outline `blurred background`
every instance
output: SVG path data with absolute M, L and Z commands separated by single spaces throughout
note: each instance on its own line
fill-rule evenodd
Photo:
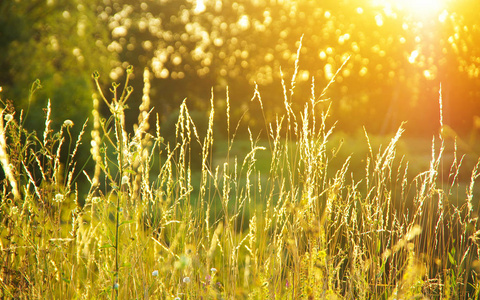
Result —
M 11 99 L 19 111 L 28 107 L 29 91 L 35 79 L 40 79 L 42 87 L 31 100 L 27 126 L 41 132 L 44 127 L 43 109 L 51 99 L 53 122 L 59 126 L 66 119 L 73 119 L 77 132 L 92 110 L 92 94 L 95 90 L 91 74 L 97 70 L 106 92 L 113 81 L 122 83 L 127 65 L 134 66 L 132 85 L 135 91 L 129 102 L 128 118 L 131 125 L 136 122 L 142 95 L 144 67 L 151 70 L 151 104 L 160 116 L 164 128 L 171 128 L 172 119 L 185 97 L 189 107 L 198 117 L 199 122 L 206 121 L 212 88 L 216 109 L 222 112 L 216 115 L 217 125 L 225 122 L 226 90 L 228 86 L 232 122 L 240 120 L 251 128 L 265 129 L 262 112 L 257 101 L 251 101 L 256 83 L 261 94 L 267 121 L 274 121 L 275 115 L 284 111 L 281 73 L 289 89 L 297 58 L 299 62 L 293 105 L 300 110 L 311 97 L 313 78 L 315 96 L 319 97 L 340 66 L 346 63 L 321 99 L 330 99 L 332 123 L 338 120 L 337 129 L 347 135 L 356 135 L 364 129 L 372 135 L 392 134 L 403 121 L 407 121 L 405 134 L 416 139 L 425 139 L 427 152 L 433 135 L 439 135 L 439 90 L 441 85 L 446 137 L 460 136 L 465 150 L 473 153 L 480 126 L 480 0 L 406 0 L 402 1 L 384 0 L 148 0 L 2 0 L 0 4 L 0 81 L 2 100 Z M 302 36 L 302 46 L 297 54 Z

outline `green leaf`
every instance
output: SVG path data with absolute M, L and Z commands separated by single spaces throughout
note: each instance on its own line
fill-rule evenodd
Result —
M 127 224 L 134 223 L 134 221 L 132 220 L 126 220 L 128 221 L 124 221 L 119 224 L 119 226 L 121 226 Z
M 450 262 L 452 265 L 456 265 L 456 262 L 454 258 L 451 253 L 448 253 L 448 257 Z
M 135 175 L 136 175 L 136 172 L 131 169 L 126 169 L 125 172 Z
M 102 246 L 101 245 L 100 249 L 109 248 L 114 248 L 114 246 L 110 244 L 107 244 Z

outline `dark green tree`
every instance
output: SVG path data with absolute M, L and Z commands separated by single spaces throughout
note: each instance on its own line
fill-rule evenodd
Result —
M 55 0 L 43 1 L 45 0 L 17 1 L 8 0 L 0 2 L 0 66 L 2 71 L 0 75 L 0 84 L 3 88 L 5 98 L 12 99 L 17 109 L 30 112 L 26 119 L 26 126 L 41 131 L 44 125 L 44 115 L 41 109 L 46 107 L 48 99 L 51 100 L 53 124 L 62 124 L 65 119 L 71 119 L 76 125 L 77 132 L 90 113 L 94 88 L 91 75 L 96 69 L 107 75 L 117 59 L 115 54 L 107 50 L 109 35 L 108 29 L 96 14 L 97 0 L 75 0 L 71 1 Z M 40 80 L 42 86 L 28 104 L 30 87 L 36 79 Z

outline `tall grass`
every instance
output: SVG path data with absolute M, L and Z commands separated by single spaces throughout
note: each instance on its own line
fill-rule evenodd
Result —
M 445 299 L 478 298 L 479 288 L 478 206 L 474 186 L 478 176 L 479 162 L 472 171 L 470 182 L 461 182 L 458 175 L 464 158 L 455 154 L 448 174 L 443 172 L 445 142 L 442 136 L 433 137 L 430 167 L 414 177 L 408 173 L 409 165 L 404 157 L 397 157 L 396 147 L 404 130 L 402 125 L 386 147 L 372 148 L 367 132 L 364 138 L 370 149 L 359 181 L 350 168 L 351 156 L 335 169 L 339 145 L 331 145 L 330 140 L 336 124 L 329 121 L 330 102 L 324 99 L 324 91 L 317 96 L 313 79 L 311 97 L 305 102 L 303 111 L 293 111 L 291 104 L 295 90 L 295 74 L 288 87 L 283 79 L 285 113 L 271 122 L 265 119 L 266 140 L 250 130 L 249 151 L 237 153 L 237 130 L 242 124 L 230 124 L 230 108 L 228 90 L 226 112 L 215 111 L 213 91 L 207 132 L 199 132 L 184 101 L 175 128 L 175 142 L 166 143 L 158 116 L 154 119 L 150 105 L 148 68 L 144 73 L 144 87 L 138 122 L 132 130 L 126 127 L 124 112 L 131 89 L 128 85 L 130 69 L 124 87 L 114 83 L 106 96 L 101 89 L 93 96 L 94 106 L 91 129 L 85 124 L 78 137 L 71 137 L 70 128 L 77 125 L 68 120 L 58 129 L 51 128 L 50 104 L 46 110 L 43 138 L 24 129 L 22 112 L 16 113 L 11 102 L 5 101 L 0 114 L 0 160 L 5 176 L 0 203 L 0 283 L 2 298 L 38 299 L 96 298 L 145 299 Z M 83 136 L 89 130 L 91 137 L 92 173 L 82 172 L 90 186 L 86 195 L 81 195 L 75 179 L 79 171 L 75 157 Z M 219 114 L 226 114 L 225 140 L 214 140 L 214 125 Z M 98 110 L 100 100 L 110 109 L 110 116 L 103 120 Z M 221 143 L 228 150 L 220 158 L 213 149 Z M 260 92 L 256 88 L 253 99 L 264 110 Z M 268 159 L 268 168 L 259 168 L 259 157 Z M 201 159 L 201 169 L 191 168 L 196 159 Z M 93 77 L 98 84 L 99 73 Z

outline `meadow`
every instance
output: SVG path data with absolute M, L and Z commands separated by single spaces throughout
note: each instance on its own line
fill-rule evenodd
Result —
M 317 94 L 313 81 L 311 99 L 305 99 L 303 111 L 292 111 L 291 100 L 295 92 L 295 77 L 282 81 L 284 92 L 284 113 L 271 122 L 266 120 L 262 135 L 247 128 L 249 138 L 237 138 L 242 123 L 231 123 L 228 92 L 224 111 L 216 110 L 212 96 L 207 128 L 201 132 L 193 121 L 186 103 L 181 104 L 173 141 L 167 142 L 150 101 L 149 70 L 145 69 L 143 95 L 136 126 L 126 127 L 124 110 L 133 91 L 128 85 L 131 69 L 127 69 L 127 80 L 121 85 L 114 83 L 108 92 L 100 89 L 98 72 L 93 75 L 99 87 L 90 123 L 76 124 L 67 119 L 60 128 L 51 128 L 51 107 L 47 106 L 44 131 L 38 134 L 23 128 L 24 114 L 15 111 L 12 103 L 3 99 L 0 115 L 0 160 L 5 176 L 1 186 L 0 215 L 0 282 L 2 299 L 353 299 L 477 299 L 480 291 L 478 193 L 475 184 L 479 176 L 479 162 L 457 149 L 457 144 L 443 134 L 433 136 L 428 155 L 410 164 L 405 153 L 414 146 L 402 141 L 403 125 L 389 139 L 372 137 L 363 129 L 354 143 L 363 143 L 363 148 L 351 144 L 335 131 L 335 120 L 329 120 L 330 101 L 323 98 L 324 92 Z M 86 135 L 90 135 L 91 171 L 86 172 L 75 158 Z M 226 128 L 214 127 L 219 113 L 226 117 Z M 108 107 L 110 116 L 101 116 L 98 107 L 102 101 Z M 257 89 L 252 99 L 264 111 L 261 95 Z M 79 136 L 70 134 L 71 126 L 84 126 Z M 226 138 L 216 139 L 218 129 Z

